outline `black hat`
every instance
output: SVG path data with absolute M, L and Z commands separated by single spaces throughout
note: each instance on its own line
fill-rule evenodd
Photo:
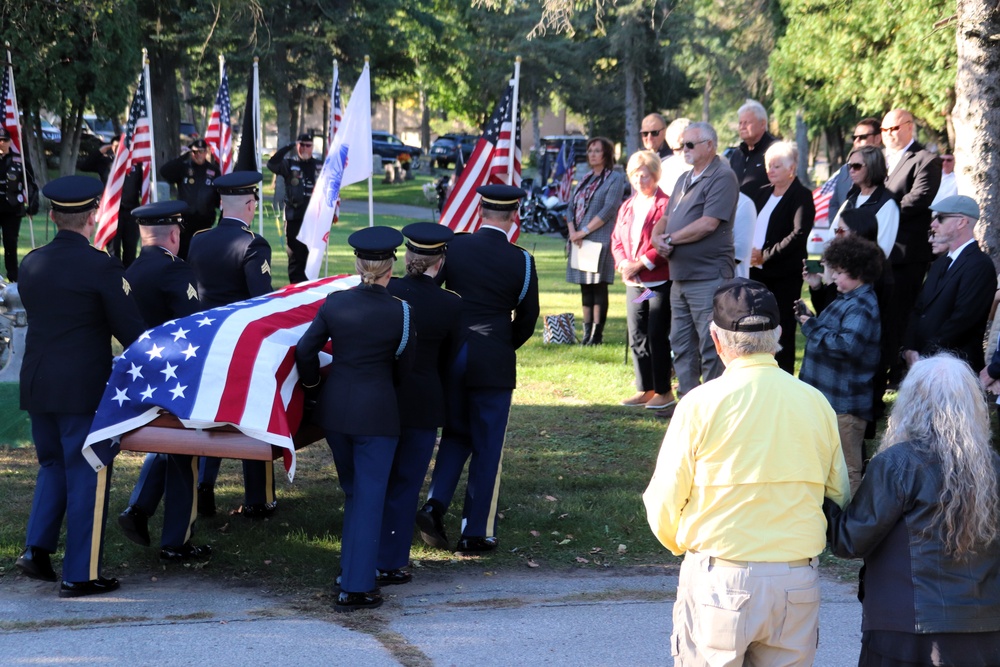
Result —
M 208 146 L 205 140 L 199 138 L 191 142 L 188 148 L 194 149 L 198 149 L 207 150 Z
M 403 241 L 403 235 L 397 230 L 391 227 L 381 226 L 375 226 L 362 229 L 351 234 L 348 239 L 348 243 L 355 249 L 355 255 L 362 259 L 375 260 L 396 259 L 396 249 Z
M 454 232 L 448 227 L 444 225 L 430 222 L 420 222 L 410 224 L 403 228 L 402 233 L 407 239 L 406 246 L 409 250 L 417 254 L 430 256 L 442 254 L 446 251 L 446 244 L 454 237 Z
M 744 278 L 737 278 L 722 284 L 715 293 L 713 299 L 713 321 L 721 329 L 737 332 L 754 332 L 772 330 L 778 326 L 780 318 L 777 304 L 773 295 L 762 283 Z M 767 317 L 767 322 L 749 323 L 743 324 L 742 320 L 752 316 Z
M 252 194 L 256 195 L 258 190 L 257 184 L 261 182 L 263 177 L 261 173 L 254 171 L 237 171 L 219 177 L 213 180 L 213 185 L 220 195 L 235 195 Z
M 1 123 L 0 124 L 0 138 L 8 138 L 9 140 L 10 136 L 9 133 L 5 126 Z
M 840 216 L 844 224 L 855 234 L 877 243 L 878 227 L 877 215 L 868 207 L 862 208 L 854 208 L 841 211 Z
M 99 179 L 89 177 L 73 175 L 61 177 L 49 182 L 43 187 L 42 192 L 50 201 L 54 211 L 69 213 L 74 213 L 90 211 L 98 206 L 104 186 Z
M 139 225 L 148 226 L 171 225 L 178 225 L 183 226 L 183 220 L 182 215 L 189 211 L 189 207 L 184 201 L 168 200 L 138 207 L 132 210 L 132 214 Z
M 311 143 L 313 140 L 313 136 L 308 133 L 302 133 L 298 135 L 297 140 L 299 142 L 306 142 Z
M 527 194 L 518 187 L 499 184 L 501 185 L 489 185 L 481 186 L 476 189 L 477 193 L 481 196 L 481 205 L 483 209 L 499 211 L 512 211 L 517 209 L 519 200 Z

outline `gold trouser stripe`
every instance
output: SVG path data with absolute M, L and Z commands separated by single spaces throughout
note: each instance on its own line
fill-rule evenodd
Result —
M 266 503 L 270 504 L 274 502 L 274 480 L 273 461 L 264 461 L 265 473 L 265 493 Z
M 93 510 L 93 521 L 91 537 L 91 549 L 89 563 L 89 580 L 95 580 L 99 577 L 100 561 L 100 552 L 102 544 L 104 520 L 105 504 L 108 488 L 110 466 L 104 466 L 96 473 L 97 479 L 95 494 L 95 504 Z
M 508 410 L 508 417 L 504 429 L 504 438 L 501 447 L 500 458 L 499 456 L 491 503 L 486 525 L 486 537 L 491 537 L 495 536 L 495 522 L 498 505 L 499 492 L 502 469 L 503 452 L 505 447 L 506 439 L 506 434 L 509 423 L 510 410 Z
M 185 543 L 191 539 L 193 534 L 193 525 L 197 518 L 198 507 L 197 506 L 197 482 L 199 459 L 197 456 L 191 456 L 191 463 L 192 494 L 191 511 L 185 535 Z

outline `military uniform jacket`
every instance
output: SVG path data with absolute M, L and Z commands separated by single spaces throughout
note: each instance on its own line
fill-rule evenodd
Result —
M 314 320 L 297 344 L 295 356 L 302 383 L 307 387 L 315 386 L 320 380 L 319 352 L 331 341 L 333 360 L 320 397 L 317 420 L 324 430 L 351 435 L 374 436 L 399 436 L 400 426 L 395 384 L 404 379 L 412 364 L 415 348 L 408 306 L 378 285 L 360 285 L 352 289 L 330 293 Z
M 238 219 L 223 218 L 215 228 L 198 232 L 193 236 L 187 260 L 195 272 L 202 308 L 207 309 L 225 305 L 271 292 L 271 249 L 266 239 L 254 233 Z
M 186 316 L 202 310 L 202 306 L 195 286 L 197 282 L 192 267 L 161 246 L 143 246 L 138 256 L 126 271 L 126 277 L 132 289 L 131 293 L 147 326 L 152 328 L 172 319 Z
M 24 163 L 21 156 L 11 150 L 0 158 L 0 216 L 7 218 L 19 218 L 24 216 L 28 198 L 24 185 Z M 29 187 L 34 188 L 34 182 L 33 175 L 29 165 L 28 172 Z
M 112 368 L 111 337 L 116 337 L 125 348 L 146 329 L 137 307 L 128 294 L 130 290 L 120 261 L 92 247 L 84 236 L 76 232 L 62 230 L 46 245 L 29 253 L 20 265 L 19 290 L 27 314 L 28 324 L 23 364 L 20 375 L 20 408 L 27 411 L 83 414 L 95 412 Z
M 532 336 L 539 314 L 538 281 L 533 258 L 523 249 L 510 243 L 503 232 L 494 228 L 483 228 L 473 234 L 457 235 L 448 245 L 447 260 L 438 278 L 462 297 L 462 332 L 468 344 L 465 386 L 485 388 L 514 388 L 516 384 L 516 350 Z
M 296 145 L 291 144 L 278 150 L 267 162 L 267 168 L 274 173 L 283 177 L 285 189 L 286 220 L 302 220 L 306 210 L 322 165 L 320 161 L 311 157 L 305 160 L 301 160 L 296 153 L 288 154 Z
M 159 171 L 160 176 L 177 187 L 178 198 L 188 204 L 194 217 L 201 223 L 208 223 L 201 228 L 209 228 L 214 220 L 220 199 L 216 190 L 212 185 L 213 180 L 221 174 L 221 170 L 215 162 L 208 158 L 203 165 L 196 165 L 189 155 L 183 155 L 164 164 Z
M 445 424 L 445 385 L 446 373 L 459 348 L 460 334 L 461 299 L 457 294 L 441 288 L 429 276 L 407 276 L 403 278 L 392 278 L 387 288 L 390 294 L 407 302 L 411 308 L 411 321 L 419 336 L 416 347 L 413 369 L 397 389 L 401 426 L 411 428 L 434 429 Z

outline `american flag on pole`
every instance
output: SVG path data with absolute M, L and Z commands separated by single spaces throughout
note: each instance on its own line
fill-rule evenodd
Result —
M 341 88 L 339 82 L 339 73 L 335 65 L 331 97 L 331 107 L 328 131 L 328 147 L 327 154 L 332 146 L 336 135 L 339 130 L 342 119 L 342 111 Z
M 209 147 L 223 174 L 231 173 L 233 169 L 231 113 L 231 105 L 228 76 L 223 66 L 220 84 L 204 138 Z
M 13 152 L 18 154 L 22 152 L 21 143 L 19 117 L 12 71 L 12 67 L 8 65 L 3 68 L 3 76 L 0 82 L 0 95 L 3 101 L 3 114 L 2 123 L 7 133 L 11 138 L 11 144 Z
M 119 209 L 125 176 L 134 165 L 140 165 L 142 172 L 141 204 L 147 204 L 150 200 L 150 174 L 152 163 L 152 134 L 150 106 L 146 98 L 146 71 L 144 67 L 130 107 L 128 117 L 100 204 L 94 243 L 95 247 L 102 249 L 113 239 L 117 232 Z
M 564 141 L 563 148 L 560 153 L 560 160 L 565 152 L 564 169 L 563 173 L 558 175 L 559 181 L 559 185 L 557 195 L 561 201 L 565 203 L 569 201 L 572 194 L 572 181 L 575 170 L 575 146 L 573 142 L 568 142 L 569 146 L 567 150 L 567 142 Z
M 482 135 L 443 208 L 440 222 L 457 232 L 475 232 L 481 220 L 477 214 L 480 197 L 476 191 L 477 187 L 489 184 L 504 184 L 521 187 L 521 139 L 519 110 L 513 108 L 514 82 L 510 81 L 494 112 L 485 127 Z M 508 166 L 513 161 L 512 179 L 508 177 Z M 517 231 L 515 227 L 512 241 L 516 239 Z
M 150 423 L 163 410 L 170 412 L 188 428 L 208 428 L 230 424 L 248 436 L 285 449 L 285 466 L 290 478 L 296 473 L 292 437 L 301 423 L 303 402 L 294 356 L 295 347 L 329 293 L 358 285 L 358 277 L 344 275 L 291 285 L 270 294 L 172 320 L 147 331 L 117 359 L 84 446 L 84 455 L 95 470 L 108 464 L 117 453 L 120 435 Z M 328 365 L 332 357 L 321 352 L 321 365 Z
M 824 227 L 829 226 L 829 205 L 836 186 L 837 175 L 836 174 L 820 187 L 813 191 L 812 195 L 815 208 L 815 227 Z

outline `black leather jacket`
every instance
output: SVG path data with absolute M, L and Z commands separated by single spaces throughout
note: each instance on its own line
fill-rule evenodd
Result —
M 862 630 L 888 630 L 920 634 L 933 633 L 983 632 L 1000 630 L 1000 540 L 960 560 L 946 554 L 941 540 L 940 521 L 935 517 L 942 478 L 939 460 L 906 441 L 888 448 L 872 459 L 856 495 L 843 512 L 831 501 L 823 504 L 829 523 L 828 536 L 833 553 L 842 557 L 864 557 L 862 598 L 863 607 Z M 994 467 L 1000 478 L 1000 456 L 993 454 Z

